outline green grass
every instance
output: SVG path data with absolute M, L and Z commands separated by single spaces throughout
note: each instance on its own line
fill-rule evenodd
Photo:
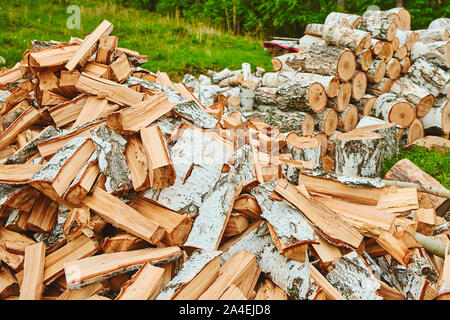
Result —
M 6 59 L 6 66 L 11 67 L 22 58 L 23 52 L 30 47 L 30 40 L 52 40 L 69 42 L 71 36 L 83 38 L 94 29 L 104 18 L 114 24 L 113 35 L 117 35 L 119 40 L 118 45 L 148 55 L 149 61 L 143 67 L 153 72 L 160 71 L 167 72 L 173 80 L 180 81 L 185 73 L 191 73 L 197 75 L 211 69 L 218 71 L 226 67 L 232 69 L 240 69 L 242 62 L 249 62 L 253 67 L 260 66 L 269 71 L 273 70 L 268 53 L 263 50 L 262 40 L 255 36 L 237 36 L 220 30 L 214 29 L 202 23 L 186 23 L 181 19 L 168 18 L 145 10 L 139 10 L 107 1 L 67 1 L 68 5 L 63 6 L 60 1 L 24 0 L 9 0 L 0 2 L 0 55 Z M 81 9 L 81 29 L 67 29 L 66 20 L 71 15 L 65 12 L 69 4 L 79 5 Z
M 386 159 L 382 168 L 382 177 L 386 174 L 389 169 L 398 161 L 402 159 L 407 158 L 423 170 L 435 178 L 444 186 L 448 189 L 450 189 L 450 149 L 447 149 L 443 152 L 437 152 L 434 150 L 427 150 L 425 147 L 413 146 L 409 148 L 401 148 L 399 155 Z

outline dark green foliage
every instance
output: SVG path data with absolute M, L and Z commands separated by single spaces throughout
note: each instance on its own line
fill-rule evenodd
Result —
M 450 149 L 446 149 L 445 152 L 437 152 L 434 150 L 427 150 L 425 147 L 413 146 L 408 148 L 402 148 L 398 156 L 386 159 L 382 168 L 382 178 L 396 162 L 402 159 L 407 158 L 427 173 L 435 178 L 444 186 L 448 189 L 450 189 Z

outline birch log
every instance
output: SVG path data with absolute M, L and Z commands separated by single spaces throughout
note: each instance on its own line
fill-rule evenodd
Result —
M 386 93 L 379 96 L 376 101 L 372 109 L 372 116 L 397 124 L 401 127 L 408 127 L 413 121 L 415 119 L 416 111 L 412 105 L 404 99 L 392 93 Z
M 411 17 L 407 9 L 406 9 L 402 7 L 395 7 L 397 8 L 393 8 L 386 11 L 388 12 L 397 14 L 400 19 L 399 24 L 399 29 L 404 30 L 410 30 L 411 26 Z
M 321 84 L 313 80 L 309 81 L 295 81 L 284 84 L 278 87 L 276 100 L 278 108 L 284 111 L 294 110 L 307 111 L 305 112 L 311 111 L 318 112 L 324 109 L 327 102 L 327 95 L 322 84 Z
M 415 119 L 411 125 L 403 130 L 403 135 L 402 140 L 403 144 L 408 145 L 412 144 L 415 141 L 419 139 L 424 137 L 424 127 L 422 121 L 419 119 Z
M 389 92 L 390 92 L 402 97 L 412 104 L 416 106 L 417 117 L 423 117 L 430 111 L 434 104 L 435 99 L 433 95 L 423 88 L 412 81 L 406 77 L 404 77 L 394 82 Z
M 388 93 L 391 88 L 393 84 L 392 80 L 386 77 L 385 77 L 378 83 L 369 83 L 368 86 L 367 91 L 368 93 L 376 96 L 380 96 L 381 94 Z
M 387 20 L 393 22 L 398 28 L 400 24 L 400 17 L 396 14 L 398 13 L 388 11 L 372 10 L 366 10 L 363 15 L 363 19 L 374 20 Z
M 356 28 L 362 18 L 361 16 L 353 14 L 349 14 L 340 12 L 331 12 L 326 18 L 324 24 L 330 24 L 337 23 L 341 25 L 346 26 L 350 28 Z
M 423 42 L 416 42 L 413 46 L 410 55 L 411 59 L 413 62 L 420 57 L 424 57 L 428 61 L 433 63 L 444 69 L 446 68 L 450 68 L 450 41 L 438 41 L 434 42 L 427 43 Z
M 339 90 L 340 84 L 340 80 L 335 76 L 326 76 L 309 73 L 304 73 L 298 72 L 293 75 L 294 79 L 304 81 L 315 81 L 321 84 L 324 88 L 329 98 L 333 98 L 337 96 Z
M 361 70 L 366 71 L 368 70 L 372 62 L 372 51 L 369 49 L 364 49 L 357 58 L 357 63 Z
M 414 30 L 415 34 L 419 36 L 420 41 L 424 43 L 428 43 L 441 41 L 445 41 L 449 40 L 449 33 L 447 29 L 443 28 L 438 28 L 434 29 L 428 29 Z
M 278 89 L 277 87 L 271 88 L 273 87 L 260 87 L 256 89 L 255 94 L 255 104 L 257 105 L 272 106 L 276 106 L 277 102 L 276 98 L 276 94 Z
M 367 86 L 367 76 L 365 72 L 361 71 L 356 71 L 356 72 L 352 80 L 352 98 L 358 101 L 363 97 L 366 92 Z
M 371 42 L 371 33 L 355 29 L 348 28 L 337 23 L 332 24 L 325 24 L 322 31 L 322 38 L 330 44 L 340 47 L 344 47 L 354 51 L 355 55 L 358 56 L 366 46 L 366 44 Z
M 359 23 L 357 29 L 371 33 L 373 38 L 383 40 L 392 41 L 396 35 L 397 27 L 395 23 L 388 20 L 375 20 L 363 18 Z
M 402 75 L 406 74 L 409 70 L 411 66 L 411 62 L 409 57 L 405 57 L 404 59 L 400 61 L 401 69 L 401 73 Z
M 379 54 L 377 55 L 377 59 L 379 59 L 387 63 L 394 55 L 394 50 L 393 45 L 389 42 L 383 42 Z
M 394 80 L 398 78 L 400 74 L 401 70 L 401 67 L 399 62 L 398 59 L 394 58 L 392 58 L 387 62 L 386 69 L 387 67 L 386 74 L 390 79 Z
M 423 57 L 419 57 L 411 66 L 407 74 L 410 79 L 427 90 L 436 97 L 438 96 L 439 92 L 450 80 L 450 74 L 437 66 L 434 65 Z
M 340 131 L 344 132 L 348 132 L 354 129 L 358 123 L 359 117 L 358 113 L 358 109 L 354 106 L 352 105 L 348 105 L 343 112 L 339 113 L 338 118 L 338 122 L 337 129 Z
M 421 119 L 423 123 L 425 131 L 429 134 L 433 134 L 437 135 L 446 134 L 450 133 L 450 104 L 447 98 L 441 98 L 435 101 L 435 107 L 433 108 L 423 117 Z
M 377 98 L 376 96 L 369 94 L 365 94 L 360 101 L 354 102 L 354 104 L 357 108 L 360 115 L 361 116 L 367 116 L 371 114 L 371 110 Z
M 348 82 L 345 82 L 340 85 L 339 91 L 337 97 L 328 99 L 327 106 L 328 107 L 334 108 L 336 111 L 341 112 L 347 107 L 351 99 L 352 93 L 352 84 Z
M 241 106 L 240 110 L 243 111 L 249 111 L 253 109 L 254 98 L 255 96 L 255 92 L 258 86 L 256 82 L 250 81 L 243 81 L 241 85 L 240 97 L 240 102 Z
M 429 24 L 428 29 L 437 29 L 446 28 L 448 31 L 450 28 L 450 18 L 439 18 L 434 20 Z
M 324 132 L 326 136 L 331 136 L 335 131 L 337 127 L 338 123 L 338 116 L 336 110 L 332 108 L 325 108 L 324 110 L 318 113 L 314 114 L 314 124 L 316 129 L 321 132 Z
M 367 74 L 368 81 L 375 83 L 379 83 L 384 77 L 385 76 L 387 67 L 385 62 L 381 60 L 373 60 L 366 74 Z
M 308 52 L 313 44 L 322 45 L 326 45 L 326 41 L 321 37 L 308 34 L 303 35 L 298 41 L 298 43 L 297 48 L 301 51 Z M 324 28 L 321 28 L 321 34 L 323 29 Z

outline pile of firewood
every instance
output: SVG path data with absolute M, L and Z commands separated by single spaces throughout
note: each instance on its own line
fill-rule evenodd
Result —
M 277 82 L 283 73 L 266 73 L 259 67 L 254 74 L 247 63 L 240 72 L 225 70 L 195 79 L 189 76 L 175 85 L 164 72 L 153 73 L 140 67 L 148 58 L 134 51 L 118 47 L 112 24 L 105 20 L 83 40 L 75 38 L 68 43 L 33 41 L 16 67 L 0 72 L 0 299 L 223 299 L 447 299 L 450 295 L 450 259 L 446 253 L 450 223 L 443 218 L 450 205 L 448 192 L 440 183 L 407 160 L 399 161 L 382 180 L 374 177 L 373 159 L 395 151 L 398 134 L 395 124 L 384 123 L 353 130 L 345 119 L 339 128 L 344 132 L 334 141 L 336 173 L 320 171 L 323 156 L 328 149 L 326 141 L 343 115 L 329 111 L 343 106 L 353 92 L 365 96 L 356 84 L 355 65 L 349 69 L 347 63 L 333 75 L 304 74 L 277 87 L 268 86 L 271 80 Z M 352 64 L 353 50 L 325 46 L 314 57 L 335 63 L 332 52 Z M 258 118 L 254 108 L 264 105 L 274 113 L 273 120 Z M 325 139 L 314 138 L 314 128 L 322 125 Z M 401 121 L 408 115 L 401 113 L 386 120 Z M 270 101 L 276 101 L 275 105 L 258 103 L 257 96 Z M 412 105 L 402 100 L 400 105 Z
M 265 72 L 257 67 L 255 74 L 251 74 L 249 66 L 244 63 L 241 70 L 231 71 L 227 69 L 217 73 L 211 72 L 208 77 L 203 75 L 196 79 L 187 75 L 184 81 L 205 106 L 211 106 L 216 101 L 225 101 L 232 111 L 224 118 L 224 122 L 235 123 L 240 119 L 254 118 L 279 127 L 281 132 L 294 132 L 320 140 L 322 148 L 322 160 L 314 163 L 318 168 L 322 165 L 324 170 L 334 170 L 342 174 L 376 176 L 385 157 L 395 151 L 398 145 L 408 145 L 423 137 L 425 133 L 440 135 L 450 133 L 450 107 L 448 103 L 450 79 L 450 47 L 448 32 L 450 24 L 448 19 L 438 19 L 432 22 L 427 30 L 410 31 L 410 16 L 406 9 L 397 8 L 386 11 L 366 11 L 363 16 L 335 12 L 330 13 L 323 24 L 311 24 L 307 26 L 304 36 L 296 41 L 284 41 L 299 51 L 271 59 L 275 72 Z M 361 152 L 370 152 L 375 155 L 370 159 L 360 159 L 357 166 L 373 168 L 367 172 L 342 168 L 343 163 L 333 163 L 334 158 L 348 158 L 355 144 L 362 144 L 366 146 Z M 379 141 L 377 137 L 363 136 L 351 130 L 372 125 L 391 123 L 397 127 L 390 129 L 390 135 L 384 143 L 393 146 L 387 149 L 378 148 Z M 228 117 L 233 117 L 234 122 L 229 121 Z M 340 135 L 352 131 L 351 135 Z M 353 142 L 348 142 L 350 136 Z

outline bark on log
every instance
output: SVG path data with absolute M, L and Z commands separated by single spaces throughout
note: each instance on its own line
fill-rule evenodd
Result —
M 420 57 L 422 57 L 428 61 L 435 64 L 444 69 L 446 68 L 450 68 L 450 41 L 437 41 L 435 42 L 426 43 L 422 42 L 417 42 L 414 44 L 410 53 L 411 61 L 415 62 L 414 61 Z
M 365 11 L 363 15 L 362 14 L 363 19 L 374 20 L 387 20 L 393 22 L 398 28 L 400 24 L 400 17 L 395 12 L 387 11 L 372 10 L 368 10 L 366 11 Z
M 393 45 L 389 42 L 383 42 L 379 54 L 377 55 L 377 59 L 379 59 L 385 62 L 387 62 L 393 57 L 394 53 L 394 49 Z
M 436 97 L 438 96 L 439 92 L 450 80 L 450 74 L 446 72 L 442 69 L 434 65 L 423 57 L 419 57 L 411 66 L 407 74 L 410 79 L 427 90 Z
M 439 29 L 446 28 L 448 31 L 450 28 L 450 18 L 438 18 L 434 20 L 429 24 L 428 29 Z
M 350 28 L 357 28 L 358 25 L 362 17 L 358 15 L 339 12 L 331 12 L 326 18 L 324 24 L 330 24 L 337 23 L 341 25 L 346 26 Z
M 335 131 L 337 127 L 338 123 L 338 116 L 336 110 L 332 108 L 327 108 L 322 111 L 318 113 L 314 114 L 314 126 L 318 131 L 323 132 L 324 132 L 326 136 L 331 136 Z
M 396 13 L 400 19 L 399 28 L 399 29 L 404 30 L 410 30 L 411 26 L 411 17 L 407 9 L 406 9 L 402 7 L 395 7 L 397 8 L 393 8 L 386 11 L 392 13 Z
M 357 58 L 357 63 L 361 70 L 366 71 L 368 70 L 372 62 L 372 51 L 369 49 L 364 49 Z
M 374 55 L 378 55 L 380 53 L 384 43 L 383 41 L 378 39 L 374 39 L 372 38 L 371 42 L 370 49 L 373 53 Z
M 429 112 L 423 117 L 421 119 L 423 123 L 425 131 L 429 134 L 433 134 L 437 135 L 446 134 L 450 133 L 450 104 L 447 98 L 441 98 L 436 100 L 434 107 L 435 108 L 431 108 Z
M 304 34 L 307 35 L 309 35 L 317 37 L 322 37 L 322 32 L 324 25 L 325 24 L 313 23 L 312 24 L 308 24 L 305 28 Z
M 372 116 L 397 124 L 401 127 L 408 127 L 413 121 L 415 119 L 416 111 L 412 105 L 404 99 L 394 94 L 390 93 L 386 93 L 379 96 L 376 101 L 372 109 Z
M 415 30 L 414 33 L 419 36 L 420 42 L 427 43 L 429 43 L 441 41 L 445 41 L 449 40 L 449 33 L 447 29 L 443 28 L 440 28 L 436 29 L 427 29 Z
M 363 97 L 366 92 L 367 86 L 367 76 L 365 72 L 361 71 L 356 71 L 356 72 L 352 80 L 352 98 L 358 101 Z
M 269 125 L 273 127 L 279 127 L 280 132 L 292 132 L 292 131 L 301 133 L 301 135 L 305 136 L 309 136 L 313 134 L 314 130 L 314 119 L 312 115 L 308 113 L 299 111 L 287 112 L 276 110 L 263 111 L 265 112 L 255 111 L 244 113 L 245 118 L 251 118 L 257 120 L 263 121 Z
M 403 134 L 402 141 L 404 145 L 409 145 L 413 143 L 415 141 L 419 139 L 424 137 L 424 127 L 422 121 L 419 119 L 415 119 L 411 125 L 403 130 Z
M 276 88 L 282 84 L 283 84 L 292 80 L 294 73 L 290 72 L 266 72 L 263 77 L 262 80 L 261 86 L 264 87 L 272 88 Z M 257 89 L 258 90 L 262 89 L 261 88 L 261 87 Z
M 369 94 L 365 94 L 360 101 L 354 102 L 354 104 L 357 108 L 360 115 L 361 116 L 368 116 L 371 114 L 371 110 L 377 98 L 376 96 Z
M 369 83 L 368 85 L 367 92 L 372 95 L 377 96 L 377 97 L 385 93 L 388 93 L 392 86 L 394 82 L 390 79 L 386 77 L 385 77 L 378 83 Z
M 400 76 L 401 68 L 399 61 L 395 58 L 392 58 L 387 62 L 386 69 L 387 67 L 386 74 L 390 79 L 394 80 L 398 78 Z
M 339 91 L 337 97 L 328 99 L 327 106 L 328 107 L 334 108 L 336 111 L 341 112 L 347 107 L 351 99 L 352 93 L 352 84 L 348 82 L 345 82 L 340 85 Z
M 253 109 L 253 105 L 255 96 L 255 92 L 258 86 L 256 82 L 250 81 L 245 81 L 241 84 L 240 99 L 240 104 L 241 106 L 240 111 L 250 111 Z
M 255 93 L 255 102 L 257 105 L 270 106 L 276 106 L 277 102 L 276 99 L 276 95 L 278 88 L 262 87 L 258 87 Z
M 404 30 L 398 29 L 396 33 L 396 36 L 399 40 L 399 45 L 402 46 L 406 46 L 407 50 L 410 51 L 415 41 L 415 33 L 412 31 L 408 30 Z
M 323 86 L 319 83 L 313 80 L 305 82 L 303 81 L 295 81 L 284 84 L 278 87 L 276 100 L 278 108 L 284 111 L 297 110 L 309 112 L 310 111 L 319 112 L 323 110 L 327 102 L 327 95 Z
M 355 106 L 351 105 L 349 105 L 345 110 L 338 115 L 338 122 L 337 129 L 342 132 L 348 132 L 352 130 L 357 126 L 359 118 L 358 111 L 358 110 Z
M 411 62 L 409 57 L 405 57 L 404 59 L 400 61 L 401 69 L 401 74 L 404 75 L 408 72 L 411 66 Z
M 308 52 L 313 44 L 322 45 L 322 46 L 326 45 L 326 41 L 321 37 L 308 34 L 306 34 L 298 40 L 298 44 L 296 47 L 300 50 L 298 51 Z M 319 32 L 322 32 L 323 28 L 319 29 L 322 30 Z M 324 25 L 320 25 L 321 27 Z
M 371 42 L 371 33 L 355 29 L 348 28 L 337 23 L 333 24 L 325 24 L 322 31 L 322 38 L 330 44 L 335 46 L 348 48 L 354 52 L 357 57 L 366 46 L 366 44 Z
M 435 99 L 433 95 L 406 77 L 404 77 L 394 82 L 389 92 L 390 92 L 402 97 L 412 104 L 416 107 L 417 117 L 423 117 L 430 111 L 434 104 Z
M 280 56 L 271 59 L 274 71 L 297 71 L 301 66 L 302 62 L 307 54 L 304 52 L 298 52 L 296 53 L 290 53 Z
M 321 84 L 324 88 L 326 92 L 328 97 L 333 98 L 337 96 L 339 89 L 340 83 L 340 79 L 339 81 L 338 77 L 332 76 L 325 76 L 309 73 L 304 73 L 298 72 L 293 75 L 294 79 L 304 81 L 315 81 Z
M 386 73 L 386 71 L 387 67 L 385 62 L 381 60 L 373 60 L 366 74 L 369 82 L 378 83 L 383 79 Z
M 367 19 L 363 18 L 359 23 L 357 29 L 371 33 L 373 38 L 383 40 L 392 41 L 396 35 L 397 27 L 395 23 L 388 20 L 375 20 Z

